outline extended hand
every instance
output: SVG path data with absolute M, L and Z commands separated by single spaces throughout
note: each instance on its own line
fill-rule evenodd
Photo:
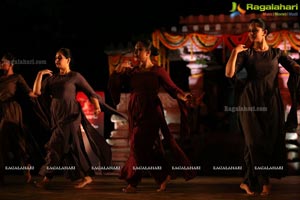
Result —
M 101 109 L 99 108 L 98 108 L 94 110 L 94 115 L 97 115 L 101 113 Z
M 130 61 L 124 61 L 118 65 L 115 69 L 116 72 L 121 73 L 122 73 L 128 70 L 128 69 L 132 69 L 133 68 Z
M 242 44 L 237 45 L 234 49 L 235 52 L 238 53 L 246 50 L 249 48 L 246 48 L 246 45 Z
M 190 93 L 187 93 L 183 94 L 178 94 L 177 97 L 181 100 L 185 102 L 187 104 L 191 104 L 192 102 L 192 94 Z
M 47 74 L 51 76 L 53 75 L 53 72 L 52 71 L 48 69 L 44 69 L 44 70 L 39 71 L 39 74 L 43 75 Z

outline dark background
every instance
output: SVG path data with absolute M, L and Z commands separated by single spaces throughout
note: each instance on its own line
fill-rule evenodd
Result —
M 27 64 L 20 65 L 15 69 L 23 74 L 30 85 L 32 85 L 36 74 L 40 69 L 47 68 L 54 69 L 54 57 L 57 50 L 61 47 L 67 47 L 71 49 L 73 53 L 73 64 L 72 69 L 82 73 L 96 90 L 106 90 L 108 75 L 107 56 L 103 51 L 109 46 L 117 46 L 121 44 L 125 45 L 135 37 L 141 35 L 150 35 L 155 30 L 164 27 L 170 27 L 178 24 L 180 16 L 218 14 L 228 14 L 231 7 L 231 1 L 222 1 L 216 0 L 207 1 L 197 0 L 171 1 L 108 1 L 86 0 L 82 1 L 74 0 L 3 0 L 1 4 L 0 18 L 1 22 L 0 29 L 1 33 L 0 52 L 10 51 L 15 54 L 18 59 L 35 60 L 42 60 L 47 61 L 45 65 L 37 64 L 25 65 Z M 243 3 L 250 2 L 258 2 L 262 3 L 262 1 L 250 1 L 244 0 L 239 2 Z
M 8 0 L 2 0 L 0 6 L 0 18 L 1 22 L 0 29 L 1 33 L 0 52 L 11 51 L 20 59 L 24 59 L 47 60 L 46 64 L 42 66 L 37 64 L 31 65 L 21 65 L 20 69 L 29 83 L 33 83 L 37 71 L 43 68 L 54 68 L 54 60 L 55 52 L 61 47 L 67 47 L 71 49 L 73 53 L 73 69 L 79 71 L 84 74 L 93 87 L 98 90 L 105 90 L 108 76 L 107 61 L 107 56 L 103 51 L 109 46 L 113 45 L 126 44 L 135 37 L 139 35 L 150 35 L 155 30 L 164 27 L 169 27 L 178 25 L 180 16 L 218 14 L 229 14 L 232 0 L 219 0 L 201 1 L 203 0 L 163 1 L 156 0 L 148 1 L 116 1 L 104 0 L 100 1 L 94 0 Z M 266 0 L 240 0 L 236 3 L 244 4 L 248 2 L 263 4 L 263 2 L 270 4 L 272 2 Z M 295 0 L 291 1 L 279 1 L 273 0 L 272 3 L 279 2 L 285 4 L 299 2 Z

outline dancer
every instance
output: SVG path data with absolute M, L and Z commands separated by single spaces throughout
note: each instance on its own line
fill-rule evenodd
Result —
M 25 131 L 25 127 L 23 123 L 22 109 L 19 100 L 20 95 L 27 96 L 36 97 L 24 79 L 22 75 L 14 73 L 14 57 L 11 53 L 7 53 L 2 56 L 0 69 L 3 71 L 3 75 L 0 76 L 0 184 L 4 184 L 4 177 L 6 162 L 9 158 L 7 153 L 12 152 L 15 158 L 13 159 L 21 161 L 22 168 L 27 168 L 25 173 L 27 183 L 31 182 L 30 165 L 28 147 L 28 132 Z
M 82 126 L 87 137 L 90 145 L 93 151 L 98 158 L 102 166 L 111 166 L 111 151 L 110 147 L 106 142 L 104 137 L 100 135 L 94 127 L 90 124 L 82 110 L 80 104 L 76 99 L 77 91 L 82 91 L 87 95 L 94 106 L 96 115 L 100 113 L 101 109 L 99 103 L 99 97 L 81 74 L 70 69 L 71 55 L 70 49 L 66 48 L 62 48 L 57 51 L 55 58 L 55 63 L 60 72 L 54 74 L 50 69 L 41 70 L 38 74 L 35 81 L 33 89 L 35 94 L 40 96 L 36 103 L 38 114 L 45 125 L 47 123 L 51 132 L 51 137 L 46 146 L 47 153 L 46 162 L 40 169 L 40 175 L 44 177 L 41 181 L 36 183 L 36 187 L 45 187 L 54 176 L 55 168 L 62 166 L 68 167 L 73 166 L 72 170 L 65 170 L 65 176 L 73 181 L 78 180 L 82 180 L 74 188 L 82 188 L 91 183 L 93 179 L 94 173 L 91 162 L 85 150 L 81 129 Z M 47 119 L 46 111 L 50 114 L 50 119 Z M 47 106 L 50 109 L 46 110 Z
M 148 172 L 152 175 L 159 187 L 156 191 L 161 192 L 166 190 L 167 183 L 171 180 L 172 168 L 165 158 L 160 138 L 159 131 L 161 129 L 164 137 L 175 155 L 177 161 L 183 166 L 191 166 L 191 162 L 177 144 L 175 140 L 170 133 L 164 117 L 162 105 L 158 95 L 161 86 L 174 98 L 184 103 L 189 103 L 191 95 L 189 93 L 185 93 L 173 83 L 166 71 L 163 68 L 152 62 L 151 56 L 159 55 L 157 49 L 153 47 L 151 41 L 145 40 L 141 40 L 136 43 L 135 48 L 134 55 L 138 63 L 136 67 L 127 62 L 121 63 L 115 70 L 111 76 L 109 82 L 109 89 L 115 104 L 117 105 L 119 101 L 121 88 L 125 85 L 129 85 L 131 94 L 128 109 L 129 135 L 130 150 L 129 157 L 125 165 L 121 170 L 120 179 L 124 179 L 127 183 L 127 187 L 123 188 L 122 192 L 136 192 L 137 187 L 142 178 L 144 172 Z M 196 170 L 184 170 L 183 172 L 186 180 L 193 179 L 196 175 Z
M 273 48 L 268 45 L 266 39 L 269 32 L 265 22 L 259 18 L 257 19 L 252 19 L 249 24 L 249 39 L 254 43 L 249 49 L 242 44 L 237 45 L 232 51 L 231 55 L 226 65 L 226 76 L 232 78 L 236 73 L 245 68 L 247 72 L 247 78 L 242 87 L 241 92 L 237 94 L 238 98 L 237 106 L 245 109 L 238 112 L 239 121 L 245 140 L 245 147 L 244 158 L 246 167 L 244 181 L 240 184 L 240 188 L 246 191 L 247 195 L 253 195 L 257 192 L 264 196 L 271 193 L 270 177 L 275 177 L 280 178 L 286 175 L 287 171 L 287 157 L 285 145 L 284 118 L 284 110 L 278 84 L 279 63 L 288 70 L 290 74 L 297 74 L 299 77 L 300 70 L 300 66 L 291 58 L 278 48 Z

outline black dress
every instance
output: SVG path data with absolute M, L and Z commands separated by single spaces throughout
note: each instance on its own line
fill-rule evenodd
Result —
M 73 180 L 81 178 L 87 175 L 94 175 L 93 171 L 91 171 L 92 165 L 84 146 L 81 128 L 82 126 L 92 149 L 99 160 L 101 166 L 111 166 L 111 151 L 110 147 L 106 142 L 104 137 L 90 124 L 82 110 L 80 103 L 76 99 L 76 94 L 79 90 L 84 92 L 89 98 L 93 97 L 97 98 L 99 97 L 80 73 L 71 71 L 69 74 L 63 75 L 55 74 L 44 79 L 42 83 L 42 94 L 36 102 L 36 107 L 42 123 L 48 125 L 51 132 L 51 137 L 45 146 L 47 151 L 46 162 L 42 167 L 40 171 L 40 175 L 52 178 L 55 170 L 66 169 L 64 170 L 66 178 Z M 49 113 L 50 118 L 46 118 Z M 63 166 L 62 169 L 58 167 Z
M 28 149 L 27 142 L 26 144 L 27 137 L 24 124 L 23 123 L 22 109 L 19 102 L 18 102 L 20 95 L 27 95 L 31 92 L 31 88 L 27 84 L 22 76 L 18 74 L 12 74 L 14 75 L 0 77 L 0 178 L 4 174 L 7 157 L 8 152 L 12 152 L 15 156 L 15 160 L 20 160 L 22 165 L 27 165 L 29 160 Z
M 298 124 L 297 109 L 299 104 L 300 98 L 300 76 L 299 76 L 296 74 L 290 74 L 289 78 L 287 83 L 289 92 L 290 92 L 291 102 L 291 107 L 289 112 L 287 116 L 287 119 L 285 124 L 285 128 L 286 132 L 295 132 L 298 126 Z
M 258 52 L 251 48 L 238 54 L 236 65 L 237 72 L 244 68 L 247 70 L 247 78 L 242 87 L 239 87 L 237 106 L 239 122 L 241 126 L 241 130 L 245 138 L 245 151 L 244 158 L 246 166 L 244 182 L 248 184 L 252 188 L 256 188 L 258 181 L 261 184 L 268 184 L 268 177 L 282 177 L 286 175 L 287 171 L 287 157 L 285 145 L 284 118 L 284 111 L 278 83 L 279 63 L 291 73 L 295 74 L 299 74 L 300 68 L 298 64 L 279 49 L 271 48 L 267 51 L 262 52 Z M 257 177 L 264 177 L 262 181 Z

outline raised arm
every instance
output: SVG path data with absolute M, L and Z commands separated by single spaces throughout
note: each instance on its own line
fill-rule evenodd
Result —
M 119 105 L 121 92 L 123 87 L 127 87 L 124 85 L 128 85 L 130 77 L 130 73 L 133 69 L 130 62 L 126 61 L 125 61 L 123 62 L 122 62 L 117 66 L 109 77 L 108 86 L 108 90 L 112 99 L 114 106 L 117 106 L 118 103 Z
M 33 87 L 33 93 L 36 95 L 41 95 L 42 80 L 44 75 L 46 74 L 50 74 L 48 75 L 52 76 L 52 71 L 47 69 L 39 71 L 36 77 Z
M 234 76 L 236 69 L 236 64 L 238 53 L 239 53 L 248 49 L 249 48 L 245 48 L 245 45 L 241 44 L 240 44 L 236 46 L 232 51 L 228 61 L 226 65 L 225 74 L 226 77 L 232 78 Z

